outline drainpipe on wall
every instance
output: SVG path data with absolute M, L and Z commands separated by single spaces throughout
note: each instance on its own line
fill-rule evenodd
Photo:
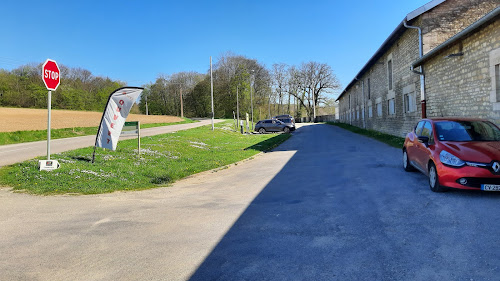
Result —
M 349 99 L 349 108 L 348 113 L 349 111 L 348 115 L 349 113 L 349 124 L 352 125 L 352 117 L 351 102 L 351 96 L 350 93 L 348 97 Z
M 420 67 L 420 71 L 418 71 L 414 70 L 413 66 L 411 67 L 411 71 L 415 73 L 420 75 L 420 82 L 421 100 L 421 104 L 422 118 L 427 118 L 426 113 L 426 102 L 425 81 L 425 77 L 424 72 L 422 64 Z M 416 26 L 411 26 L 407 25 L 406 18 L 403 22 L 403 25 L 407 28 L 417 29 L 418 30 L 419 46 L 419 58 L 423 58 L 423 41 L 421 28 Z
M 364 84 L 364 80 L 361 81 L 362 87 L 362 98 L 363 96 L 362 105 L 362 116 L 363 124 L 363 128 L 366 129 L 365 114 L 365 97 Z
M 361 114 L 362 116 L 363 128 L 366 129 L 365 116 L 365 100 L 364 85 L 364 81 L 360 80 L 356 77 L 355 76 L 354 80 L 359 81 L 361 81 L 362 87 L 362 105 L 361 110 L 362 110 Z

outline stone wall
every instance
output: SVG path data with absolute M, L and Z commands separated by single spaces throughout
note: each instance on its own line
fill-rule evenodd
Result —
M 418 31 L 414 29 L 407 29 L 392 45 L 380 59 L 361 77 L 357 77 L 357 83 L 349 89 L 339 100 L 340 121 L 364 128 L 371 129 L 398 136 L 405 136 L 415 125 L 421 117 L 421 103 L 420 76 L 410 71 L 410 65 L 419 58 Z M 408 24 L 422 27 L 423 33 L 424 50 L 428 51 L 445 41 L 477 20 L 498 6 L 498 0 L 448 0 L 413 20 Z M 430 79 L 435 79 L 430 83 L 439 81 L 444 78 L 462 80 L 464 76 L 471 76 L 466 70 L 456 71 L 436 71 L 429 73 L 424 65 L 426 76 L 426 83 Z M 485 75 L 484 62 L 479 74 L 469 78 L 470 87 L 475 87 L 475 91 L 479 91 L 484 99 L 486 91 L 489 97 L 490 88 L 471 86 L 482 84 L 474 80 Z M 428 107 L 428 117 L 440 115 L 436 112 L 446 104 L 444 95 L 438 101 L 434 100 Z M 460 112 L 468 100 L 462 100 L 460 105 L 458 99 L 455 104 L 449 104 L 445 112 Z M 388 63 L 391 59 L 393 66 L 393 89 L 389 90 L 388 83 Z M 477 105 L 467 114 L 471 114 L 476 110 L 485 110 L 488 106 L 487 104 Z M 394 114 L 389 114 L 389 101 L 394 97 Z M 436 85 L 430 86 L 426 84 L 427 91 L 435 91 Z M 378 117 L 377 106 L 380 102 L 382 109 L 382 114 Z M 368 79 L 370 79 L 370 98 L 368 98 L 367 87 Z M 369 116 L 370 104 L 372 109 L 372 117 Z M 499 37 L 497 33 L 484 36 L 495 36 Z M 428 95 L 429 99 L 436 97 Z M 452 78 L 452 73 L 457 77 Z M 488 57 L 488 53 L 482 55 Z M 475 60 L 469 63 L 474 64 Z M 455 107 L 454 111 L 449 111 Z M 363 87 L 365 91 L 363 96 Z
M 446 117 L 450 116 L 488 118 L 500 125 L 500 102 L 494 93 L 495 78 L 494 69 L 495 64 L 500 64 L 500 19 L 496 21 L 439 53 L 430 60 L 425 63 L 426 75 L 427 103 L 427 112 L 429 117 Z M 447 55 L 460 52 L 464 55 L 446 58 Z
M 476 21 L 494 9 L 500 4 L 499 0 L 447 0 L 447 1 L 437 6 L 429 12 L 425 13 L 420 16 L 421 20 L 422 31 L 424 36 L 424 55 L 431 50 Z
M 408 29 L 404 33 L 382 57 L 372 66 L 370 70 L 361 77 L 358 77 L 358 81 L 340 100 L 341 121 L 357 126 L 362 127 L 400 136 L 404 136 L 414 125 L 420 117 L 420 92 L 419 75 L 410 71 L 410 64 L 419 57 L 418 42 L 418 31 L 413 29 Z M 403 93 L 403 89 L 410 89 L 413 104 L 418 105 L 410 112 L 405 112 L 405 102 Z M 392 90 L 389 90 L 388 69 L 388 61 L 392 60 L 393 76 L 393 85 Z M 389 100 L 394 98 L 394 114 L 389 114 Z M 378 103 L 382 107 L 381 116 L 378 115 L 377 109 Z M 370 81 L 370 90 L 368 95 L 368 78 Z M 346 113 L 351 111 L 351 120 Z M 349 95 L 351 100 L 351 105 L 349 108 Z M 363 120 L 363 111 L 364 113 L 364 123 Z M 370 115 L 370 106 L 372 114 Z M 360 112 L 358 117 L 357 111 Z

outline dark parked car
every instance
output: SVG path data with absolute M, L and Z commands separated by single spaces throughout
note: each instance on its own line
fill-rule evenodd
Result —
M 288 115 L 279 115 L 272 118 L 275 119 L 279 120 L 283 122 L 288 126 L 291 131 L 293 131 L 296 129 L 295 124 L 295 120 L 293 117 L 293 116 L 286 114 Z
M 415 127 L 413 131 L 407 134 L 403 148 L 403 166 L 406 171 L 410 171 L 415 168 L 428 176 L 430 189 L 435 192 L 440 192 L 447 188 L 465 189 L 491 191 L 500 191 L 500 129 L 495 125 L 487 120 L 458 118 L 438 118 L 434 119 L 422 119 Z
M 290 129 L 286 124 L 279 120 L 275 119 L 265 119 L 267 120 L 262 120 L 257 122 L 255 126 L 255 131 L 257 131 L 262 134 L 268 132 L 277 132 L 282 131 L 285 133 L 289 133 Z

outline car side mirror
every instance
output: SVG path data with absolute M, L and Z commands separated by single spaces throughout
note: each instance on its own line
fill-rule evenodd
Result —
M 427 146 L 429 141 L 429 137 L 425 136 L 418 136 L 418 138 L 419 142 L 420 142 L 426 145 Z

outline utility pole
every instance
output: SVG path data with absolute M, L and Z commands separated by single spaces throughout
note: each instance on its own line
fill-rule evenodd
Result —
M 183 112 L 183 104 L 182 89 L 182 85 L 180 88 L 180 100 L 181 114 L 181 118 L 182 118 L 184 117 Z
M 252 74 L 250 83 L 251 97 L 251 117 L 252 131 L 254 130 L 254 126 L 253 109 L 253 83 L 251 82 L 254 82 L 254 70 L 251 70 Z
M 236 115 L 237 121 L 237 125 L 239 128 L 239 94 L 238 92 L 239 90 L 237 85 L 237 117 Z
M 251 85 L 251 118 L 252 126 L 251 124 L 252 132 L 254 128 L 253 128 L 254 126 L 253 121 L 254 123 L 253 114 L 253 88 L 251 83 L 250 87 Z
M 270 120 L 271 116 L 271 98 L 272 92 L 270 92 L 269 97 L 269 102 L 268 106 L 269 104 L 268 108 L 269 112 L 268 111 L 269 117 Z
M 212 58 L 210 55 L 210 70 L 211 88 L 211 110 L 212 108 L 211 116 L 212 131 L 214 131 L 214 108 L 213 91 L 213 83 L 212 66 Z

